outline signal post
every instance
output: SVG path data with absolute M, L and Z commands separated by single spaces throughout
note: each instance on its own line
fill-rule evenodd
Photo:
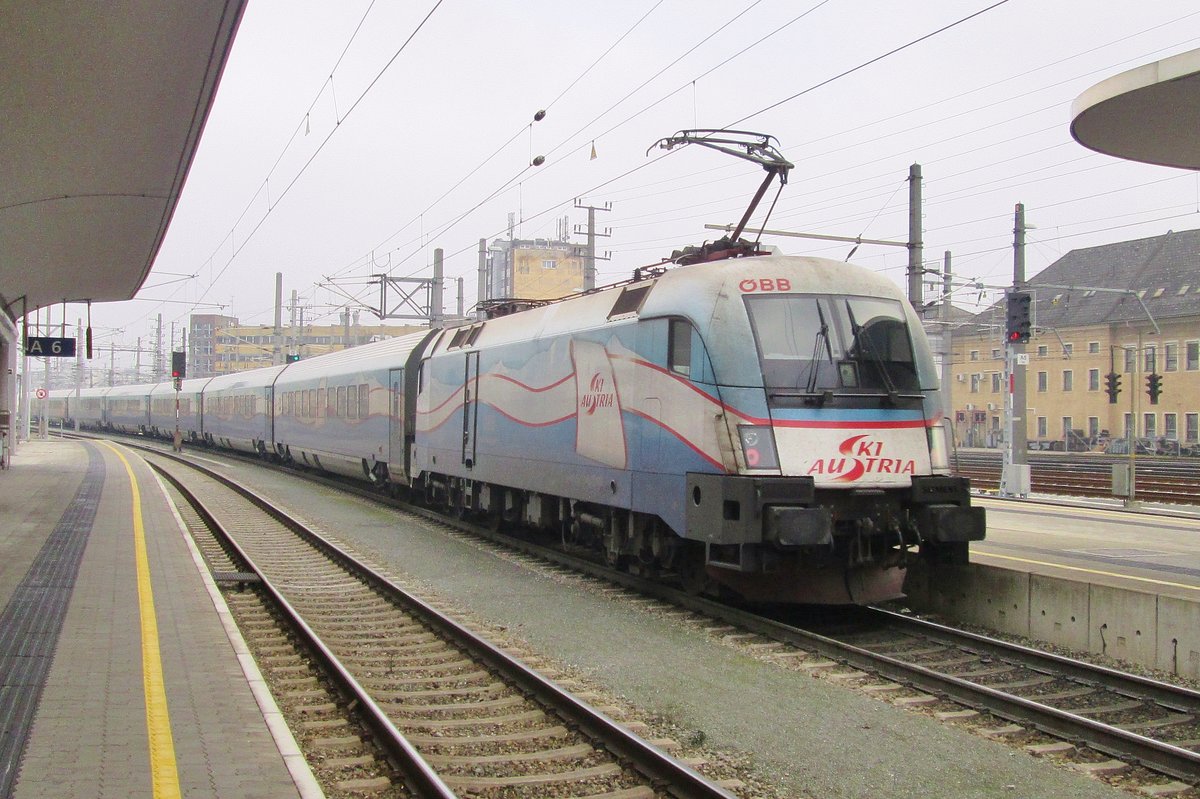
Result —
M 182 451 L 182 438 L 180 426 L 180 394 L 186 371 L 186 352 L 172 351 L 172 375 L 174 388 L 176 393 L 175 400 L 175 429 L 173 439 L 173 450 L 177 452 Z
M 1024 450 L 1026 437 L 1025 433 L 1024 386 L 1018 391 L 1018 376 L 1023 381 L 1025 367 L 1028 363 L 1028 356 L 1023 347 L 1032 334 L 1032 294 L 1028 291 L 1010 290 L 1006 295 L 1005 364 L 1005 378 L 1007 390 L 1005 394 L 1005 445 L 999 493 L 1003 496 L 1028 496 L 1031 487 L 1030 470 Z

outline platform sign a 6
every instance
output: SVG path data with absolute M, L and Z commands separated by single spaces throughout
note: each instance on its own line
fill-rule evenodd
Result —
M 76 357 L 76 339 L 59 337 L 31 337 L 26 339 L 25 350 L 25 355 L 39 357 Z

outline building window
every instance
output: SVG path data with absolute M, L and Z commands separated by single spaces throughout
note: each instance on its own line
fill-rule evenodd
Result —
M 981 376 L 978 374 L 972 374 L 970 377 L 970 393 L 979 393 L 979 388 L 980 380 Z
M 1197 442 L 1200 431 L 1200 414 L 1194 413 L 1187 413 L 1185 416 L 1185 433 L 1187 442 Z
M 991 374 L 992 389 L 992 393 L 998 393 L 1001 391 L 1002 375 L 996 371 Z
M 1062 429 L 1061 435 L 1063 439 L 1066 439 L 1069 435 L 1072 428 L 1072 417 L 1068 416 L 1061 417 Z
M 1037 437 L 1043 439 L 1047 437 L 1048 426 L 1047 423 L 1047 417 L 1039 416 L 1037 419 Z
M 1185 346 L 1185 369 L 1189 371 L 1195 371 L 1200 369 L 1200 341 L 1188 341 Z
M 1100 369 L 1089 369 L 1088 374 L 1088 391 L 1099 391 L 1100 387 Z
M 1088 343 L 1088 354 L 1099 354 L 1100 350 L 1100 342 L 1096 341 Z
M 1039 371 L 1037 374 L 1037 391 L 1043 393 L 1048 390 L 1048 373 L 1044 371 Z
M 972 361 L 979 361 L 979 350 L 971 350 L 969 354 L 969 359 Z
M 1164 413 L 1163 435 L 1169 439 L 1178 439 L 1177 413 Z
M 1124 431 L 1123 433 L 1124 437 L 1129 438 L 1132 434 L 1133 417 L 1131 413 L 1124 413 L 1123 417 L 1124 427 Z
M 1002 358 L 1002 354 L 1000 348 L 994 348 L 991 352 L 991 357 L 994 361 Z
M 1063 343 L 1063 352 L 1064 356 L 1070 357 L 1073 353 L 1073 343 Z
M 1136 345 L 1124 345 L 1124 372 L 1132 374 L 1135 370 L 1137 353 L 1136 349 Z
M 1094 416 L 1088 418 L 1088 436 L 1093 442 L 1099 437 L 1099 418 Z
M 1143 417 L 1143 435 L 1146 437 L 1152 438 L 1156 436 L 1156 431 L 1157 427 L 1156 422 L 1156 414 L 1152 413 L 1145 413 Z
M 1063 370 L 1062 375 L 1062 390 L 1065 392 L 1073 391 L 1073 370 Z
M 1157 372 L 1157 351 L 1155 345 L 1147 345 L 1144 350 L 1144 372 L 1149 373 Z
M 546 270 L 552 270 L 557 268 L 557 262 L 552 259 L 543 259 L 542 262 L 542 268 Z
M 1178 371 L 1178 343 L 1169 343 L 1164 345 L 1164 371 L 1169 372 Z
M 1037 357 L 1041 358 L 1048 356 L 1048 345 L 1039 345 L 1037 348 Z

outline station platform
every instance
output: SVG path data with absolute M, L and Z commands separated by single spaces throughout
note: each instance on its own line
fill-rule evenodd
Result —
M 118 445 L 51 438 L 23 443 L 0 476 L 0 797 L 223 797 L 227 799 L 276 799 L 322 795 L 267 689 L 197 551 L 155 474 L 140 458 Z

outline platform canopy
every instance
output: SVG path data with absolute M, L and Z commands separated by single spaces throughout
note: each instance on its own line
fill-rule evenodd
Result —
M 1136 68 L 1102 81 L 1081 94 L 1072 105 L 1071 134 L 1078 142 L 1091 149 L 1128 160 L 1189 169 L 1200 169 L 1200 48 Z
M 124 0 L 118 3 L 38 0 L 0 4 L 0 307 L 14 320 L 25 310 L 65 301 L 109 301 L 130 299 L 146 279 L 175 210 L 247 0 Z

